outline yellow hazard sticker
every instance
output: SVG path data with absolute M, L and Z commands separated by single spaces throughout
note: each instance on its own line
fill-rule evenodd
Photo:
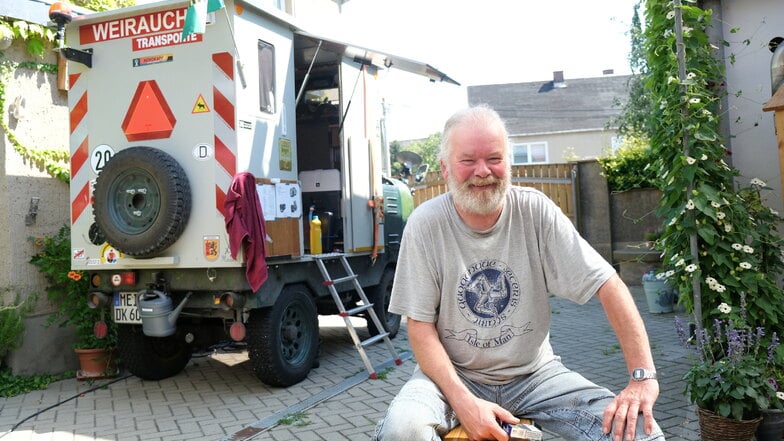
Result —
M 210 110 L 206 103 L 206 102 L 202 94 L 199 94 L 199 95 L 194 106 L 192 110 L 192 114 L 202 113 L 206 113 L 211 111 Z
M 109 264 L 113 264 L 118 262 L 118 260 L 122 258 L 123 254 L 110 245 L 106 244 L 102 247 L 101 254 L 101 258 L 100 256 L 101 263 Z

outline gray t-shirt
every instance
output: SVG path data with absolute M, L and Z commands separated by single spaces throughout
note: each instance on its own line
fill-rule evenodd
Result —
M 389 311 L 421 321 L 435 323 L 442 343 L 460 374 L 471 380 L 487 384 L 504 384 L 521 375 L 532 373 L 555 357 L 549 342 L 550 313 L 549 294 L 563 297 L 581 304 L 587 302 L 616 271 L 579 234 L 569 220 L 549 198 L 535 189 L 512 186 L 508 192 L 503 211 L 497 223 L 487 231 L 476 231 L 467 227 L 458 216 L 450 193 L 431 199 L 414 210 L 404 231 Z

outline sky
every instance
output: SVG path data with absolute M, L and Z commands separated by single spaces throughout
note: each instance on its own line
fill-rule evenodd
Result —
M 574 0 L 546 1 L 520 0 L 350 0 L 342 6 L 341 22 L 328 27 L 351 43 L 427 63 L 459 82 L 461 87 L 445 83 L 431 83 L 423 78 L 391 71 L 386 92 L 387 114 L 386 123 L 390 141 L 423 138 L 440 131 L 446 119 L 456 110 L 468 104 L 465 86 L 551 80 L 554 71 L 563 71 L 566 79 L 601 76 L 604 69 L 613 69 L 615 74 L 630 74 L 628 56 L 630 45 L 629 30 L 636 0 L 608 0 L 596 1 Z
M 454 111 L 467 105 L 466 86 L 551 80 L 554 71 L 563 71 L 565 79 L 601 76 L 604 70 L 613 69 L 615 74 L 628 74 L 629 30 L 634 7 L 639 0 L 558 0 L 554 1 L 532 0 L 350 0 L 342 5 L 340 17 L 335 21 L 300 19 L 306 30 L 360 46 L 427 63 L 459 82 L 461 87 L 445 83 L 430 83 L 427 79 L 391 69 L 385 78 L 386 127 L 389 141 L 424 138 L 441 130 L 445 121 Z M 136 0 L 137 4 L 148 3 L 153 0 Z

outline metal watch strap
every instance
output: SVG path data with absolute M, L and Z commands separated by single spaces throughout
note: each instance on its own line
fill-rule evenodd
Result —
M 657 375 L 656 371 L 642 368 L 634 368 L 631 373 L 631 379 L 634 381 L 642 381 L 650 379 L 656 379 Z

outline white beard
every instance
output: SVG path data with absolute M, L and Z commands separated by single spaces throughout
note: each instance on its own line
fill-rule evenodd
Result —
M 494 213 L 503 206 L 505 196 L 510 185 L 509 174 L 505 179 L 501 179 L 494 177 L 490 177 L 482 179 L 478 178 L 473 178 L 461 183 L 457 182 L 453 174 L 449 173 L 447 179 L 447 184 L 453 196 L 455 204 L 470 214 L 481 215 L 486 215 Z M 474 185 L 486 185 L 488 184 L 496 184 L 496 188 L 479 191 L 474 191 L 470 188 Z

